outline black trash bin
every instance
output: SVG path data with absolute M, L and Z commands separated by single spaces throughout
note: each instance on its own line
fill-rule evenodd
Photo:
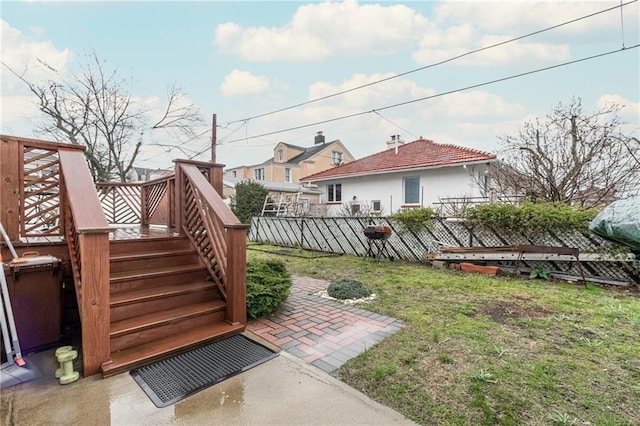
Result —
M 52 256 L 33 253 L 26 253 L 22 256 L 2 265 L 6 278 L 20 346 L 23 354 L 36 350 L 54 346 L 58 344 L 61 336 L 62 300 L 62 279 L 61 260 Z

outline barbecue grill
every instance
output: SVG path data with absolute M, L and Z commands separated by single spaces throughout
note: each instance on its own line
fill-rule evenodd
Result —
M 387 257 L 391 258 L 386 248 L 386 242 L 390 237 L 392 233 L 392 229 L 388 226 L 384 225 L 371 225 L 364 226 L 363 231 L 368 240 L 368 248 L 366 256 L 370 256 L 376 258 L 380 258 L 386 253 Z
M 381 225 L 368 225 L 364 227 L 363 231 L 366 237 L 371 240 L 387 240 L 391 236 L 392 232 L 391 228 L 389 226 Z

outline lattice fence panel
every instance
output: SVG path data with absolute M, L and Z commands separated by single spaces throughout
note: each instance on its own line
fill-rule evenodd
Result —
M 528 237 L 516 233 L 498 232 L 494 229 L 478 228 L 471 228 L 462 222 L 443 219 L 434 221 L 432 229 L 417 233 L 400 231 L 398 225 L 383 218 L 376 218 L 376 224 L 390 226 L 394 232 L 386 243 L 386 254 L 391 257 L 413 262 L 419 262 L 423 260 L 426 253 L 438 252 L 442 247 L 460 247 L 495 246 L 527 244 L 574 247 L 579 248 L 582 253 L 596 253 L 610 246 L 608 242 L 593 234 L 583 234 L 575 230 L 554 234 L 547 234 Z M 327 252 L 360 256 L 367 255 L 370 242 L 363 233 L 363 228 L 369 223 L 364 218 L 337 218 L 323 217 L 301 218 L 253 217 L 248 240 L 282 246 L 294 247 Z M 629 281 L 633 279 L 629 265 L 622 262 L 586 262 L 582 262 L 586 275 Z M 527 261 L 522 263 L 523 268 L 540 266 L 572 275 L 579 276 L 579 270 L 576 262 L 557 262 Z M 506 266 L 512 266 L 511 262 L 494 262 Z

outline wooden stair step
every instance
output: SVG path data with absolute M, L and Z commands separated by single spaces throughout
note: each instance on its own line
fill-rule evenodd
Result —
M 187 265 L 175 266 L 158 268 L 148 269 L 140 271 L 129 271 L 115 272 L 110 274 L 110 283 L 124 282 L 136 279 L 136 280 L 156 277 L 166 275 L 175 275 L 202 270 L 206 270 L 206 268 L 199 264 L 189 264 Z
M 177 285 L 159 287 L 147 289 L 126 292 L 115 294 L 111 296 L 110 304 L 111 308 L 120 306 L 176 296 L 217 288 L 215 283 L 207 281 L 199 281 Z
M 153 328 L 210 313 L 224 311 L 226 305 L 224 301 L 216 300 L 201 303 L 179 307 L 162 311 L 153 312 L 111 323 L 110 334 L 111 338 L 133 333 L 137 333 L 147 329 Z
M 119 255 L 132 252 L 155 251 L 166 251 L 173 250 L 190 249 L 191 245 L 187 237 L 164 237 L 162 238 L 132 239 L 124 240 L 114 240 L 110 241 L 110 251 L 112 255 Z
M 108 377 L 143 366 L 164 358 L 184 352 L 206 342 L 240 333 L 244 330 L 245 326 L 241 324 L 231 324 L 224 322 L 220 322 L 208 325 L 196 327 L 182 333 L 170 336 L 140 345 L 116 352 L 111 354 L 111 362 L 104 363 L 101 368 L 103 377 Z
M 183 255 L 196 254 L 197 252 L 192 249 L 179 249 L 181 250 L 165 251 L 150 251 L 131 253 L 127 253 L 115 255 L 110 255 L 110 262 L 118 262 L 135 260 L 153 258 L 166 257 L 170 257 Z

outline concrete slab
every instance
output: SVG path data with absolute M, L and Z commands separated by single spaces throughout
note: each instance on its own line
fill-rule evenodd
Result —
M 393 410 L 374 401 L 331 376 L 293 356 L 283 352 L 276 358 L 198 393 L 166 408 L 157 409 L 128 373 L 105 379 L 95 376 L 65 386 L 59 385 L 54 376 L 56 364 L 52 351 L 32 355 L 31 364 L 37 364 L 41 373 L 39 378 L 1 391 L 0 398 L 3 425 L 187 425 L 365 425 L 415 424 Z

